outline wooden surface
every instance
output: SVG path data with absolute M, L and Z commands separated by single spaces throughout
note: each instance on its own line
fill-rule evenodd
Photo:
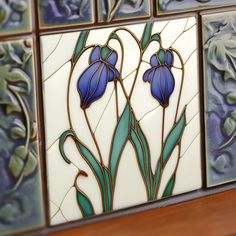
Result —
M 149 211 L 115 219 L 91 225 L 84 226 L 79 228 L 58 233 L 51 234 L 51 236 L 129 236 L 133 235 L 138 236 L 143 235 L 154 236 L 173 235 L 190 236 L 194 235 L 201 236 L 225 236 L 236 236 L 236 190 L 232 190 L 219 194 L 191 201 L 168 207 Z

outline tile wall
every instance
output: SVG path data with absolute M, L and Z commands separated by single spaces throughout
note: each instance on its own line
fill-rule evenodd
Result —
M 1 0 L 0 5 L 0 153 L 0 235 L 7 235 L 37 231 L 41 234 L 55 226 L 89 218 L 144 204 L 151 204 L 160 200 L 173 199 L 178 195 L 207 191 L 212 187 L 236 181 L 236 83 L 236 14 L 233 7 L 235 1 L 201 0 L 188 1 L 166 0 L 96 0 L 37 0 Z

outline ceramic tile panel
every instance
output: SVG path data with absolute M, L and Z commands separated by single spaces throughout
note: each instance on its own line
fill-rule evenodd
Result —
M 34 229 L 44 226 L 44 213 L 42 201 L 42 192 L 40 176 L 40 169 L 38 149 L 37 121 L 36 117 L 35 96 L 35 85 L 34 80 L 32 40 L 28 38 L 20 41 L 8 41 L 0 43 L 0 118 L 0 170 L 0 234 L 2 235 Z
M 204 8 L 211 8 L 218 7 L 227 6 L 235 4 L 235 0 L 156 0 L 157 7 L 158 11 L 159 14 L 164 13 L 177 12 L 181 12 L 198 10 Z
M 158 200 L 198 189 L 202 187 L 201 170 L 200 139 L 198 69 L 196 27 L 196 21 L 194 17 L 151 23 L 78 32 L 44 36 L 41 37 L 44 106 L 46 131 L 46 155 L 51 225 L 54 225 L 137 205 L 150 201 Z
M 207 15 L 203 16 L 203 26 L 204 32 L 203 41 L 205 69 L 205 111 L 206 133 L 207 176 L 208 186 L 217 185 L 236 180 L 236 163 L 235 159 L 236 141 L 236 79 L 235 53 L 236 47 L 236 38 L 235 34 L 236 20 L 236 12 Z
M 38 8 L 40 20 L 40 28 L 52 28 L 65 26 L 90 24 L 94 22 L 94 8 L 95 0 L 64 0 L 60 1 L 56 0 L 42 0 L 38 2 Z
M 5 0 L 1 0 L 0 3 L 0 35 L 14 33 L 21 33 L 31 31 L 31 1 L 29 0 L 10 0 L 12 1 Z
M 101 22 L 107 22 L 120 20 L 125 19 L 129 19 L 140 18 L 149 17 L 150 15 L 150 1 L 136 0 L 117 0 L 119 1 L 113 0 L 98 0 L 98 21 Z

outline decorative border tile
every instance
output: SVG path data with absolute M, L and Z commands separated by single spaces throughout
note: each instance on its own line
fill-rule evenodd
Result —
M 236 12 L 229 12 L 227 13 L 221 13 L 203 16 L 203 46 L 204 50 L 205 78 L 205 111 L 206 133 L 207 177 L 208 186 L 212 186 L 236 180 L 236 162 L 235 158 L 236 142 L 236 79 L 236 69 L 235 60 L 236 56 L 235 52 L 236 48 L 236 38 L 235 34 L 236 20 Z
M 94 23 L 95 19 L 94 12 L 94 8 L 95 0 L 71 0 L 67 1 L 47 0 L 43 0 L 38 2 L 38 7 L 40 22 L 40 28 L 52 28 L 65 26 L 78 25 L 82 25 Z
M 235 4 L 235 1 L 233 0 L 223 0 L 225 1 L 219 0 L 156 0 L 156 3 L 158 11 L 159 14 L 179 12 L 193 11 L 196 10 L 211 8 L 217 7 L 228 6 Z
M 14 1 L 1 0 L 0 3 L 0 34 L 2 35 L 16 33 L 18 34 L 31 31 L 32 27 L 31 16 L 31 1 L 29 0 L 12 0 Z
M 121 0 L 116 1 L 114 0 L 98 0 L 98 11 L 97 9 L 98 15 L 98 21 L 101 22 L 107 22 L 121 20 L 128 19 L 132 19 L 148 17 L 150 16 L 150 1 L 145 1 L 139 0 L 135 1 Z
M 0 122 L 0 157 L 0 229 L 0 234 L 18 233 L 22 231 L 39 228 L 45 226 L 44 213 L 42 199 L 42 193 L 40 173 L 40 164 L 38 150 L 37 119 L 36 115 L 33 55 L 33 49 L 32 40 L 28 38 L 20 41 L 9 41 L 0 43 Z

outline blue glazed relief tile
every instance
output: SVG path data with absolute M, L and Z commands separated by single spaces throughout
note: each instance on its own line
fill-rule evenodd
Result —
M 236 67 L 235 62 L 236 38 L 235 34 L 236 20 L 236 14 L 231 12 L 221 14 L 207 15 L 203 17 L 204 41 L 205 76 L 205 98 L 206 102 L 205 107 L 206 137 L 208 186 L 217 185 L 236 180 L 236 156 L 235 152 L 236 148 L 236 81 Z
M 44 217 L 42 199 L 42 193 L 40 176 L 37 127 L 35 101 L 35 91 L 33 65 L 32 39 L 17 41 L 11 41 L 0 43 L 0 141 L 0 229 L 0 235 L 5 234 L 17 233 L 24 231 L 38 228 L 44 226 Z
M 26 32 L 31 30 L 31 5 L 30 0 L 15 0 L 9 1 L 5 0 L 1 0 L 0 3 L 0 34 L 21 33 Z
M 98 3 L 98 13 L 99 21 L 102 22 L 108 22 L 118 20 L 127 19 L 138 18 L 149 17 L 150 15 L 150 1 L 135 0 L 127 1 L 128 0 L 123 1 L 121 0 L 117 1 L 113 0 L 99 0 Z
M 61 1 L 53 0 L 41 0 L 43 1 L 39 1 L 39 5 L 40 25 L 41 28 L 60 27 L 60 26 L 79 25 L 89 24 L 94 22 L 94 2 L 96 1 L 90 0 L 65 0 Z
M 194 10 L 202 8 L 209 8 L 223 6 L 231 5 L 235 4 L 235 0 L 190 0 L 156 0 L 157 8 L 159 13 L 176 12 L 190 10 Z

